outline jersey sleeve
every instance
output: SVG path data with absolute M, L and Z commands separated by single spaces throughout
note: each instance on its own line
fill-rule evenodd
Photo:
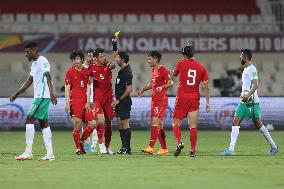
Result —
M 180 65 L 179 67 L 179 62 L 177 62 L 175 67 L 173 71 L 173 74 L 178 75 L 179 73 L 179 69 Z
M 170 73 L 166 68 L 164 69 L 163 70 L 163 74 L 162 72 L 163 76 L 163 77 L 166 82 L 166 83 L 171 80 Z
M 206 68 L 202 65 L 203 71 L 202 81 L 208 81 L 208 73 Z
M 252 75 L 252 80 L 258 80 L 258 78 L 257 71 L 255 67 L 253 67 L 252 71 L 251 69 Z
M 72 84 L 71 80 L 72 82 L 71 78 L 71 74 L 70 71 L 67 71 L 65 74 L 65 85 L 70 85 Z
M 127 86 L 132 85 L 132 81 L 133 77 L 132 73 L 128 73 L 130 74 L 127 74 L 126 83 Z
M 50 65 L 48 61 L 49 60 L 45 60 L 43 63 L 42 61 L 41 68 L 43 71 L 43 73 L 50 72 Z
M 31 67 L 30 76 L 34 77 L 34 71 L 33 66 Z

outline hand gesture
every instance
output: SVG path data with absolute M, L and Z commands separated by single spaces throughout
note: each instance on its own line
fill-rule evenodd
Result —
M 114 100 L 111 104 L 111 105 L 114 109 L 119 103 L 119 100 Z
M 162 85 L 161 87 L 158 87 L 154 90 L 158 93 L 161 92 L 163 89 Z
M 51 100 L 52 104 L 56 105 L 57 104 L 57 100 L 56 96 L 52 94 L 51 96 Z
M 70 104 L 68 103 L 66 103 L 65 108 L 65 112 L 68 114 L 70 111 Z
M 14 102 L 17 97 L 16 95 L 13 95 L 9 98 L 10 102 Z
M 206 113 L 209 113 L 211 109 L 210 106 L 211 105 L 206 103 Z
M 139 97 L 145 92 L 141 89 L 137 91 L 137 96 Z
M 88 102 L 85 104 L 85 108 L 86 112 L 90 112 L 91 111 L 91 107 L 89 103 Z

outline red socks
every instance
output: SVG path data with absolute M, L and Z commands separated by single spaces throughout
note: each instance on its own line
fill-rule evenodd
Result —
M 173 133 L 175 137 L 177 144 L 181 143 L 181 129 L 179 125 L 173 125 L 173 130 L 172 128 L 173 132 Z
M 149 145 L 152 149 L 153 148 L 158 137 L 160 128 L 158 127 L 160 126 L 151 126 L 151 136 Z
M 90 136 L 94 129 L 89 126 L 86 126 L 83 132 L 81 139 L 81 141 L 84 141 Z
M 73 130 L 73 136 L 76 147 L 76 149 L 81 149 L 80 142 L 80 130 L 75 128 Z
M 97 128 L 96 128 L 98 137 L 98 141 L 100 145 L 101 144 L 103 143 L 104 133 L 104 125 L 102 124 L 97 124 Z
M 105 144 L 106 148 L 110 148 L 109 147 L 111 141 L 112 133 L 112 128 L 111 124 L 106 124 L 105 129 Z
M 160 131 L 158 135 L 158 138 L 161 145 L 161 148 L 166 149 L 167 149 L 166 141 L 165 138 L 166 138 L 165 134 L 165 130 L 166 129 L 162 128 L 158 131 Z
M 197 128 L 191 128 L 190 131 L 190 135 L 191 149 L 192 152 L 196 152 L 195 151 L 197 140 Z

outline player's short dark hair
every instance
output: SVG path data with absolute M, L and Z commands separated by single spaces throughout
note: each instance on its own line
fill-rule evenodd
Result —
M 86 50 L 86 54 L 91 53 L 93 53 L 95 51 L 91 48 Z
M 148 57 L 149 56 L 156 59 L 160 62 L 162 55 L 160 52 L 156 51 L 151 51 L 148 53 Z
M 192 58 L 194 56 L 195 52 L 194 48 L 190 45 L 188 45 L 182 48 L 182 54 L 188 57 L 188 58 Z
M 252 58 L 252 51 L 249 49 L 244 49 L 241 51 L 248 60 L 251 60 Z
M 25 48 L 37 48 L 37 43 L 35 42 L 28 42 L 25 46 Z
M 72 51 L 72 53 L 70 54 L 70 58 L 72 61 L 75 60 L 75 59 L 78 55 L 83 61 L 85 57 L 83 52 L 80 50 L 76 50 Z
M 122 51 L 118 52 L 119 57 L 126 63 L 130 62 L 129 61 L 129 57 L 128 53 L 124 52 L 125 51 Z
M 100 48 L 96 48 L 93 52 L 93 56 L 97 58 L 99 55 L 99 54 L 104 52 L 104 49 Z

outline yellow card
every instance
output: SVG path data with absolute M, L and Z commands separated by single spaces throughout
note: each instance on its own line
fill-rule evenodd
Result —
M 115 37 L 118 37 L 120 33 L 120 31 L 116 31 L 114 34 Z

